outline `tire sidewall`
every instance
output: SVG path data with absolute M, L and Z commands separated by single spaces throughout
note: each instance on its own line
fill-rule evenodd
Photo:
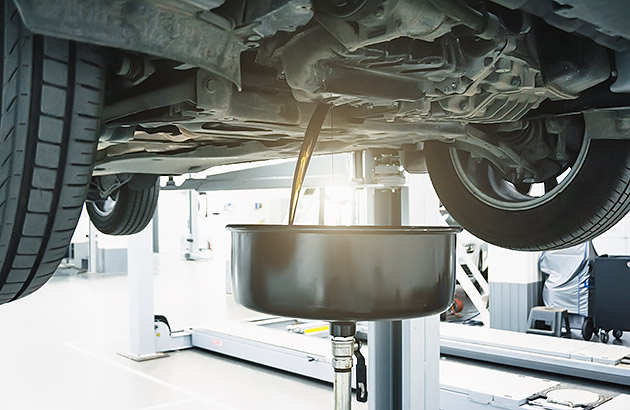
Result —
M 615 189 L 615 184 L 621 169 L 626 167 L 630 161 L 630 141 L 597 140 L 591 142 L 584 164 L 569 185 L 552 200 L 528 210 L 510 211 L 494 208 L 483 202 L 471 193 L 461 181 L 453 165 L 448 144 L 433 142 L 427 144 L 426 156 L 430 175 L 433 185 L 442 202 L 453 218 L 473 234 L 495 245 L 518 249 L 535 250 L 542 244 L 546 244 L 545 248 L 559 248 L 575 239 L 569 232 L 577 226 L 588 225 L 599 209 L 604 208 L 609 200 L 610 192 Z
M 122 223 L 123 218 L 128 210 L 125 204 L 129 203 L 130 199 L 130 192 L 127 186 L 125 185 L 118 190 L 118 197 L 111 213 L 107 215 L 102 215 L 97 211 L 96 206 L 93 202 L 86 203 L 86 206 L 90 219 L 96 228 L 101 232 L 115 234 Z

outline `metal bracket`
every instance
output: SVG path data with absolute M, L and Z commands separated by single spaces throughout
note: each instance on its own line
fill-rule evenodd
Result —
M 509 175 L 511 169 L 520 169 L 521 171 L 528 171 L 534 175 L 536 174 L 535 168 L 505 144 L 495 140 L 485 133 L 477 128 L 470 126 L 466 126 L 466 135 L 456 140 L 455 144 L 460 145 L 467 145 L 474 150 L 479 151 L 483 151 L 484 157 L 490 161 L 500 169 L 504 174 Z
M 590 112 L 584 112 L 585 130 L 585 136 L 593 140 L 600 139 L 615 139 L 619 140 L 626 139 L 630 139 L 630 110 L 626 109 L 613 110 Z
M 617 93 L 630 93 L 630 49 L 622 52 L 617 52 L 615 55 L 617 74 L 617 78 L 614 83 L 610 87 L 610 91 Z
M 195 11 L 200 12 L 204 10 L 189 5 L 188 10 L 180 5 L 178 1 L 160 0 L 132 0 L 113 2 L 97 0 L 58 0 L 53 3 L 35 0 L 15 0 L 26 26 L 35 33 L 160 56 L 195 65 L 228 79 L 240 88 L 241 84 L 240 71 L 240 54 L 247 48 L 234 33 L 199 19 Z

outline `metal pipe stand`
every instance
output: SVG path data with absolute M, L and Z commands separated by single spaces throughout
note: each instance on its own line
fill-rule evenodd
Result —
M 361 344 L 355 339 L 356 327 L 356 322 L 330 322 L 331 343 L 333 359 L 332 364 L 334 371 L 333 388 L 334 386 L 334 410 L 351 410 L 352 388 L 351 384 L 353 363 L 353 355 L 357 357 L 356 382 L 357 380 L 357 400 L 361 402 L 367 402 L 367 373 L 365 365 L 365 360 L 360 351 Z
M 334 336 L 331 340 L 333 357 L 332 364 L 334 371 L 334 410 L 351 410 L 351 379 L 353 363 L 353 354 L 355 342 L 354 337 L 338 337 Z

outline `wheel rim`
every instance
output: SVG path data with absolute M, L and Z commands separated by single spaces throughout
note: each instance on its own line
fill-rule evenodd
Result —
M 590 140 L 585 138 L 574 163 L 558 175 L 547 180 L 543 183 L 532 184 L 526 194 L 512 183 L 504 179 L 496 168 L 487 160 L 476 162 L 469 153 L 454 148 L 450 148 L 450 157 L 455 170 L 461 182 L 471 194 L 484 203 L 494 208 L 512 211 L 526 210 L 541 206 L 557 196 L 566 189 L 575 178 L 584 164 L 590 144 Z
M 111 215 L 114 211 L 119 196 L 117 191 L 112 194 L 108 196 L 105 200 L 96 202 L 93 203 L 93 209 L 99 216 L 103 217 L 107 217 Z

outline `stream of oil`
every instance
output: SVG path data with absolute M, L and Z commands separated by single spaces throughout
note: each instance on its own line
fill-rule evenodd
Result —
M 309 164 L 324 121 L 331 105 L 319 103 L 314 112 L 309 122 L 301 148 L 294 173 L 292 185 L 291 197 L 289 205 L 289 217 L 288 224 L 293 225 L 300 193 Z

